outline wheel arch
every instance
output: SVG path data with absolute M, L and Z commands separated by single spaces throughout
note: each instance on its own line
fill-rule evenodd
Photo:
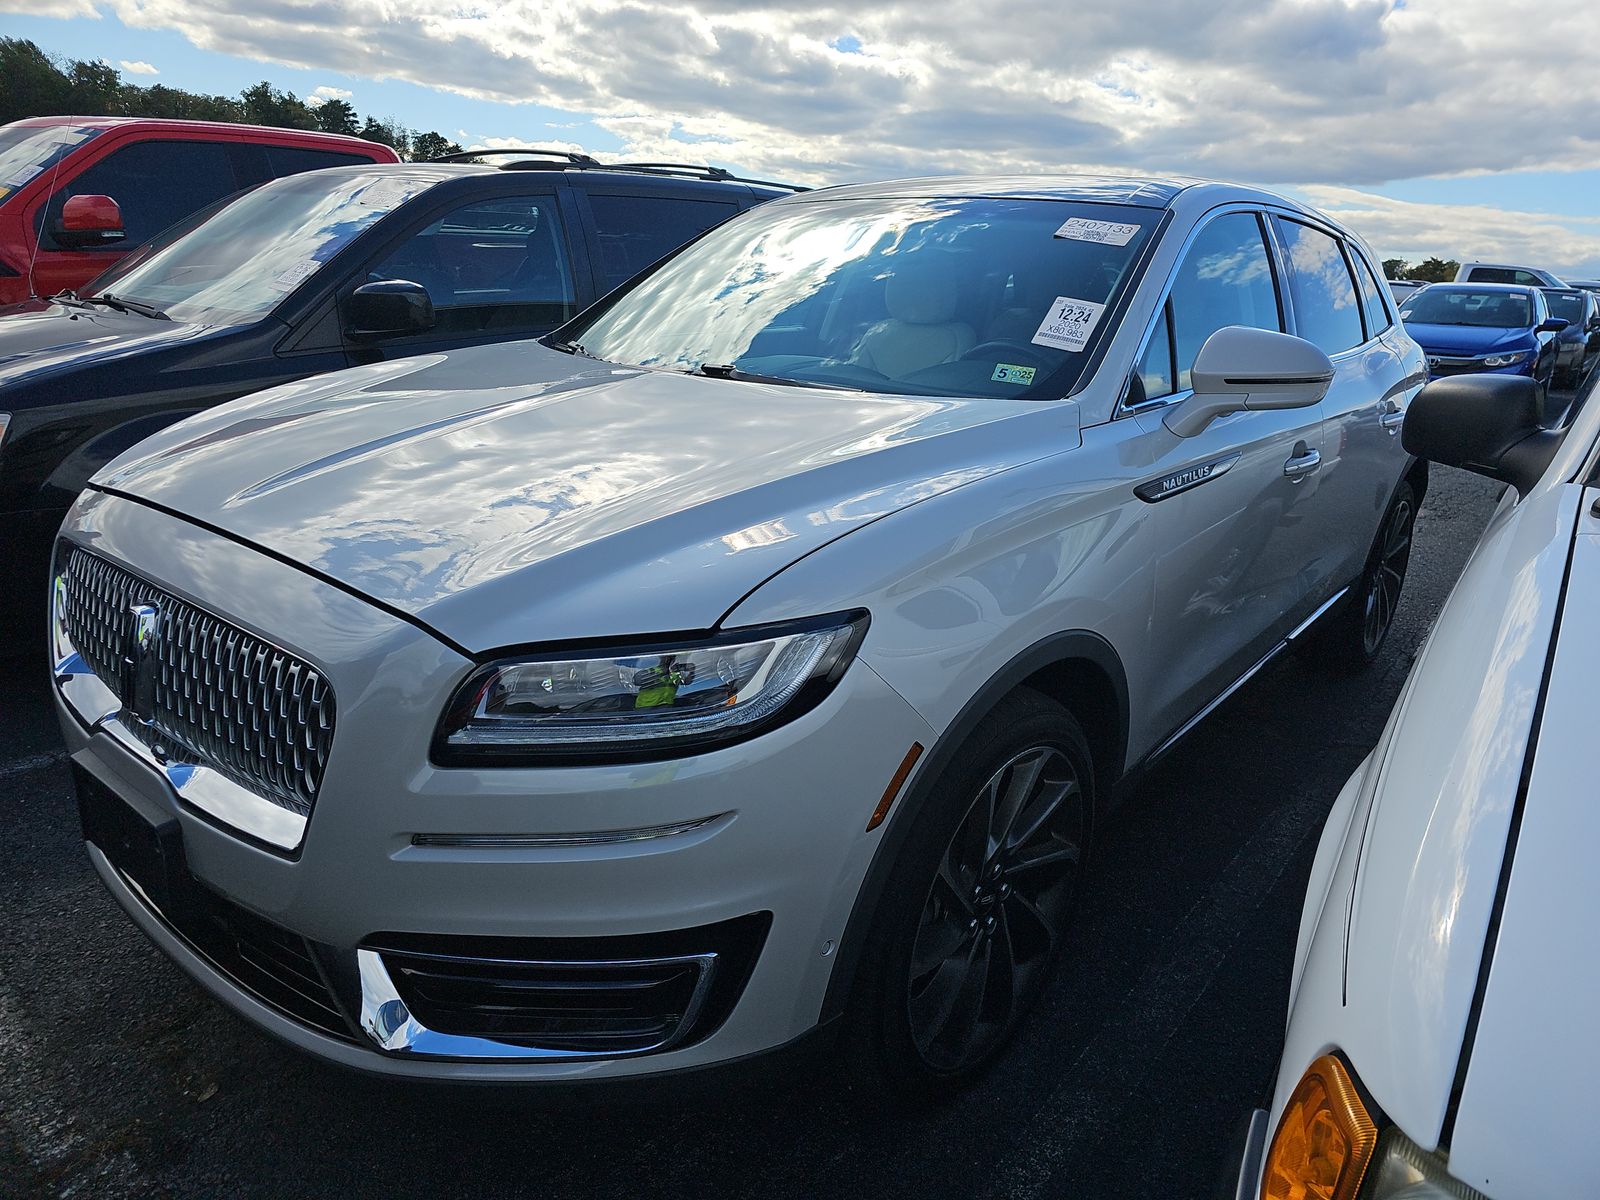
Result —
M 1125 772 L 1129 723 L 1128 686 L 1120 657 L 1105 638 L 1087 630 L 1076 630 L 1050 635 L 1021 652 L 994 674 L 967 702 L 940 735 L 904 795 L 899 798 L 853 904 L 823 1002 L 819 1023 L 826 1023 L 844 1014 L 852 990 L 868 933 L 890 875 L 920 811 L 928 801 L 935 784 L 974 730 L 1005 696 L 1022 687 L 1032 687 L 1071 710 L 1090 740 L 1097 796 L 1100 803 Z

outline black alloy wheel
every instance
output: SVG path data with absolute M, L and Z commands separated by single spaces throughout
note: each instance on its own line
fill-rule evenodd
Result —
M 925 899 L 912 950 L 906 991 L 910 1032 L 920 1056 L 935 1071 L 958 1074 L 982 1062 L 1011 1032 L 1020 1010 L 1038 994 L 1065 927 L 1079 879 L 1086 830 L 1083 789 L 1077 769 L 1060 747 L 1043 743 L 1020 750 L 993 772 L 976 794 L 943 853 Z
M 1362 650 L 1369 659 L 1375 656 L 1386 638 L 1398 607 L 1409 562 L 1415 517 L 1414 502 L 1410 488 L 1406 487 L 1392 505 L 1379 540 L 1377 552 L 1368 570 L 1362 620 Z

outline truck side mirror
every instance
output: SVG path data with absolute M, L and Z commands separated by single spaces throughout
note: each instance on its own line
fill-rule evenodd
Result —
M 119 205 L 111 197 L 103 195 L 80 195 L 67 198 L 52 228 L 53 238 L 60 247 L 71 249 L 89 249 L 107 247 L 125 240 L 126 234 Z

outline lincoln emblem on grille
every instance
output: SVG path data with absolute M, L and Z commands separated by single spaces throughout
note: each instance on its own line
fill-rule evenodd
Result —
M 133 604 L 128 609 L 128 630 L 124 653 L 122 699 L 129 716 L 147 725 L 152 720 L 155 703 L 157 672 L 157 641 L 161 615 L 158 607 L 151 604 Z

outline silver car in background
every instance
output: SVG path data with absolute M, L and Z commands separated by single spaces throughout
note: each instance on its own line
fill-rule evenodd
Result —
M 1175 179 L 1039 177 L 912 180 L 787 197 L 730 220 L 545 339 L 388 361 L 278 388 L 170 427 L 105 468 L 68 516 L 55 554 L 53 671 L 93 865 L 142 930 L 225 1004 L 303 1051 L 369 1071 L 446 1080 L 577 1081 L 703 1068 L 777 1050 L 840 1023 L 856 1041 L 850 1061 L 917 1092 L 962 1084 L 997 1054 L 1043 987 L 1065 935 L 1095 829 L 1129 773 L 1152 762 L 1275 655 L 1292 644 L 1343 670 L 1378 656 L 1398 602 L 1426 474 L 1396 436 L 1425 368 L 1363 243 L 1312 210 L 1263 191 Z

